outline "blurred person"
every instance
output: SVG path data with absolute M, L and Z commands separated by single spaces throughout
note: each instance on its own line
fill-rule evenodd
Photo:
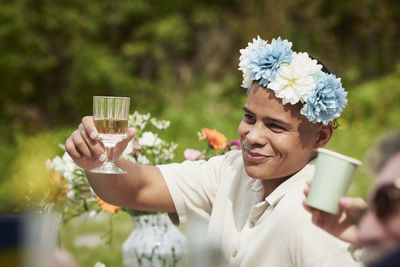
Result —
M 269 43 L 258 37 L 241 50 L 239 68 L 243 73 L 243 87 L 248 90 L 248 97 L 243 109 L 243 118 L 238 127 L 241 146 L 241 151 L 231 151 L 221 156 L 214 157 L 207 161 L 186 161 L 180 164 L 149 166 L 136 164 L 118 157 L 135 135 L 135 129 L 129 129 L 127 138 L 115 147 L 116 164 L 129 173 L 122 175 L 93 174 L 90 170 L 99 166 L 107 157 L 102 143 L 97 140 L 98 133 L 91 116 L 84 117 L 77 130 L 73 132 L 66 142 L 66 150 L 75 162 L 86 170 L 87 177 L 94 191 L 105 201 L 115 205 L 142 210 L 168 212 L 172 221 L 178 225 L 202 219 L 208 221 L 208 237 L 216 243 L 222 252 L 225 264 L 231 266 L 269 266 L 273 267 L 302 266 L 307 267 L 320 266 L 360 266 L 347 251 L 349 244 L 335 238 L 311 223 L 311 216 L 301 204 L 304 182 L 314 176 L 316 149 L 327 145 L 333 133 L 333 124 L 347 103 L 346 94 L 340 80 L 307 54 L 292 52 L 292 42 L 278 38 Z
M 372 151 L 367 159 L 368 165 L 372 171 L 377 177 L 371 189 L 368 205 L 363 199 L 346 197 L 341 198 L 339 203 L 342 211 L 337 215 L 334 215 L 306 206 L 305 201 L 303 203 L 308 210 L 312 213 L 312 221 L 318 226 L 340 239 L 351 243 L 358 248 L 364 248 L 361 257 L 366 264 L 370 266 L 400 266 L 400 157 L 400 129 L 398 131 L 383 138 L 375 150 Z M 309 181 L 304 191 L 307 196 L 310 186 Z

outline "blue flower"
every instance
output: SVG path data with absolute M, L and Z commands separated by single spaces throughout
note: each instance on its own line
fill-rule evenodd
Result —
M 343 109 L 347 103 L 347 98 L 346 100 L 347 92 L 343 88 L 340 80 L 335 75 L 331 74 L 322 73 L 317 79 L 316 83 L 316 87 L 311 95 L 307 98 L 306 103 L 302 109 L 300 113 L 304 115 L 312 122 L 321 122 L 326 125 L 335 118 L 339 117 Z
M 267 86 L 270 80 L 274 78 L 279 67 L 283 63 L 289 63 L 292 58 L 292 50 L 291 52 L 292 43 L 286 40 L 282 40 L 280 37 L 277 39 L 273 39 L 271 43 L 261 47 L 253 52 L 250 56 L 250 60 L 249 69 L 252 74 L 252 80 L 259 80 L 259 84 L 263 86 Z

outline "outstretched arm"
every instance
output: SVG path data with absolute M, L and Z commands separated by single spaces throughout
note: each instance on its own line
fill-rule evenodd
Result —
M 106 160 L 106 156 L 104 146 L 97 138 L 98 133 L 94 125 L 93 117 L 88 116 L 83 118 L 77 130 L 75 130 L 67 140 L 65 146 L 68 153 L 75 162 L 85 170 L 89 183 L 98 196 L 108 203 L 124 207 L 141 210 L 175 212 L 176 210 L 169 192 L 161 173 L 157 167 L 138 164 L 118 158 L 135 135 L 135 129 L 128 129 L 127 138 L 116 145 L 115 150 L 115 160 L 117 165 L 128 172 L 127 174 L 102 174 L 92 173 L 88 170 L 98 167 Z

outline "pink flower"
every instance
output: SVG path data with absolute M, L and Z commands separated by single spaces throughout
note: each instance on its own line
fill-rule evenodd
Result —
M 136 141 L 132 141 L 132 152 L 131 150 L 130 155 L 138 157 L 136 156 L 139 156 L 141 154 L 139 150 L 141 148 L 140 144 Z
M 136 140 L 132 142 L 133 148 L 139 149 L 141 147 L 139 143 L 140 142 L 137 142 Z
M 240 150 L 241 149 L 241 145 L 239 140 L 235 139 L 236 140 L 232 140 L 228 145 L 228 148 L 229 146 L 230 150 L 235 149 L 234 147 L 236 147 L 237 150 Z
M 187 160 L 191 160 L 193 161 L 198 159 L 202 159 L 205 157 L 203 156 L 202 156 L 200 151 L 193 149 L 185 149 L 184 154 L 185 159 Z

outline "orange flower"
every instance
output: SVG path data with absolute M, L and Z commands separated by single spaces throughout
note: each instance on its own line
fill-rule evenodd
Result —
M 68 186 L 64 178 L 60 174 L 53 170 L 50 173 L 49 185 L 50 191 L 50 197 L 49 195 L 50 200 L 54 200 L 56 202 L 61 202 L 65 200 Z
M 103 211 L 113 213 L 117 213 L 120 208 L 121 207 L 115 206 L 104 201 L 97 196 L 96 195 L 96 200 Z
M 224 149 L 227 145 L 227 139 L 223 134 L 219 132 L 215 129 L 204 128 L 200 130 L 203 134 L 204 135 L 200 137 L 199 140 L 202 140 L 206 138 L 211 146 L 218 152 L 220 149 Z

